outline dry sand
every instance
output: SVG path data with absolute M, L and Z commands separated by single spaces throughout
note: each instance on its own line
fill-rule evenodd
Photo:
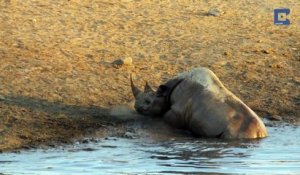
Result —
M 122 128 L 122 124 L 111 119 L 108 110 L 115 105 L 126 104 L 132 100 L 128 77 L 130 73 L 136 74 L 136 83 L 141 87 L 147 79 L 155 88 L 167 79 L 180 72 L 198 66 L 208 67 L 214 71 L 225 85 L 261 116 L 277 115 L 282 116 L 285 121 L 293 122 L 300 118 L 300 95 L 299 91 L 300 77 L 300 2 L 296 0 L 285 1 L 269 0 L 257 1 L 243 0 L 239 1 L 177 0 L 82 0 L 37 0 L 33 1 L 13 0 L 2 0 L 0 4 L 0 150 L 9 150 L 36 145 L 70 141 L 92 135 L 100 137 L 117 131 L 106 128 Z M 290 20 L 291 26 L 274 26 L 273 21 L 273 9 L 280 7 L 291 8 Z M 130 56 L 133 60 L 133 66 L 116 67 L 111 64 L 114 60 Z M 206 12 L 215 7 L 221 12 L 220 16 L 211 16 Z

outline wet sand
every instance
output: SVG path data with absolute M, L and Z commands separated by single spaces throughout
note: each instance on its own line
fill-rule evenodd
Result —
M 199 66 L 204 66 L 212 69 L 225 85 L 262 117 L 277 115 L 282 116 L 285 122 L 298 122 L 300 114 L 300 29 L 300 2 L 293 0 L 284 3 L 274 0 L 253 2 L 244 0 L 233 3 L 221 1 L 141 1 L 137 0 L 109 1 L 102 0 L 96 1 L 87 0 L 82 2 L 77 0 L 62 1 L 54 0 L 36 1 L 6 0 L 0 2 L 0 150 L 11 150 L 30 147 L 34 145 L 51 145 L 59 143 L 66 143 L 89 136 L 102 137 L 109 135 L 122 135 L 126 130 L 126 123 L 117 121 L 109 115 L 109 110 L 116 105 L 126 104 L 133 100 L 128 79 L 130 73 L 135 74 L 136 84 L 142 87 L 147 79 L 154 88 L 177 73 Z M 274 26 L 273 21 L 273 9 L 280 7 L 291 8 L 290 20 L 291 26 Z M 133 66 L 117 67 L 111 64 L 114 60 L 130 56 L 133 60 Z M 215 7 L 221 11 L 220 16 L 210 16 L 207 11 Z

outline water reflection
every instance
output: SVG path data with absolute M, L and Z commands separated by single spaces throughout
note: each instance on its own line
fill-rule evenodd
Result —
M 268 127 L 270 137 L 260 140 L 224 141 L 217 139 L 198 139 L 186 137 L 181 137 L 174 140 L 169 140 L 133 139 L 126 139 L 116 138 L 104 139 L 94 143 L 80 144 L 64 147 L 60 149 L 38 150 L 22 151 L 20 154 L 8 153 L 0 155 L 0 172 L 10 174 L 91 174 L 196 174 L 299 174 L 300 170 L 300 142 L 299 138 L 300 132 L 300 127 L 288 125 L 282 125 L 284 126 Z
M 241 153 L 236 153 L 231 151 L 233 150 L 248 149 L 249 152 L 252 148 L 259 147 L 259 143 L 263 140 L 251 140 L 237 141 L 239 140 L 231 141 L 223 141 L 219 139 L 202 139 L 200 140 L 191 139 L 187 140 L 174 142 L 165 142 L 161 144 L 157 144 L 162 148 L 157 152 L 153 152 L 149 151 L 149 153 L 161 155 L 162 157 L 166 157 L 175 158 L 183 160 L 188 160 L 200 157 L 204 159 L 212 159 L 221 158 L 225 156 L 227 157 L 230 156 L 247 157 L 247 154 Z
M 153 159 L 157 159 L 158 165 L 166 167 L 172 167 L 178 171 L 172 171 L 172 173 L 177 173 L 182 172 L 182 169 L 190 169 L 199 172 L 199 169 L 203 169 L 204 173 L 208 169 L 212 170 L 216 168 L 216 171 L 224 166 L 225 162 L 221 161 L 225 158 L 232 159 L 232 164 L 239 164 L 239 166 L 245 166 L 246 164 L 244 162 L 238 161 L 250 157 L 253 151 L 257 147 L 259 147 L 261 140 L 256 140 L 232 141 L 221 141 L 218 139 L 203 139 L 199 140 L 191 139 L 178 142 L 165 142 L 161 144 L 156 144 L 160 147 L 154 150 L 146 151 L 151 155 L 150 158 Z M 161 173 L 166 173 L 165 171 Z

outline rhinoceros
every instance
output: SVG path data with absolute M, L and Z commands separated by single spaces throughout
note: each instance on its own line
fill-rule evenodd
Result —
M 231 139 L 250 139 L 267 137 L 267 131 L 265 125 L 255 112 L 248 107 L 244 102 L 237 97 L 224 86 L 216 75 L 210 70 L 204 67 L 198 67 L 182 73 L 169 80 L 165 83 L 159 86 L 155 92 L 147 82 L 143 92 L 135 86 L 131 76 L 131 86 L 133 94 L 136 100 L 134 107 L 137 112 L 143 115 L 163 117 L 166 122 L 175 128 L 188 130 L 193 134 L 200 137 L 205 137 Z

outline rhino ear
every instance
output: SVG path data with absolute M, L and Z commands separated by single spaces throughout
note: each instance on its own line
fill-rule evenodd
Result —
M 160 85 L 157 91 L 157 96 L 160 97 L 164 97 L 168 96 L 169 92 L 169 90 L 170 88 L 165 85 Z
M 155 92 L 151 87 L 147 81 L 146 80 L 146 84 L 144 88 L 144 92 Z
M 179 79 L 175 78 L 175 79 L 170 80 L 166 83 L 162 85 L 160 85 L 157 91 L 157 96 L 164 97 L 166 97 L 170 95 L 174 89 L 179 84 L 183 81 L 183 79 Z

